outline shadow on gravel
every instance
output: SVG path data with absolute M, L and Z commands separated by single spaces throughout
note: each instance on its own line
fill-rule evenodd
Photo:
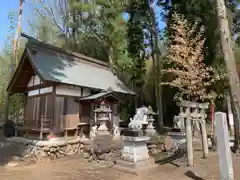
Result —
M 185 173 L 183 174 L 188 177 L 193 179 L 194 180 L 204 180 L 204 179 L 198 176 L 193 172 L 192 171 L 188 171 Z
M 178 150 L 173 154 L 162 159 L 155 161 L 155 163 L 157 163 L 161 165 L 168 164 L 166 163 L 173 165 L 177 167 L 180 167 L 180 165 L 179 165 L 174 162 L 172 162 L 180 158 L 184 157 L 184 156 L 186 152 L 184 150 L 180 149 Z

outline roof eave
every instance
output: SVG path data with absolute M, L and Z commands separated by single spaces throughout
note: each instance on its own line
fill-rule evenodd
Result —
M 65 85 L 74 86 L 82 88 L 87 88 L 102 91 L 100 90 L 105 90 L 107 89 L 103 89 L 92 87 L 80 85 L 69 83 L 62 82 L 58 81 L 54 81 L 49 79 L 50 80 L 46 79 L 44 80 L 47 81 L 54 83 Z M 114 90 L 111 92 L 118 93 L 128 95 L 134 95 L 134 96 L 137 94 L 131 91 L 129 92 L 124 91 L 126 92 L 120 91 L 114 91 Z
M 23 33 L 21 33 L 21 36 L 27 38 L 28 40 L 27 46 L 30 46 L 32 44 L 39 45 L 43 46 L 38 48 L 48 48 L 53 50 L 54 51 L 55 51 L 66 54 L 77 57 L 77 58 L 81 58 L 85 60 L 86 61 L 92 62 L 109 68 L 110 66 L 111 65 L 107 62 L 102 61 L 98 59 L 84 55 L 84 54 L 73 52 L 66 50 L 63 49 L 52 45 L 50 44 L 45 43 L 34 38 Z
M 20 65 L 21 67 L 24 61 L 24 59 L 26 52 L 26 47 L 22 55 L 19 63 L 17 68 L 14 72 L 11 78 L 9 83 L 8 84 L 6 91 L 8 92 L 12 92 L 10 90 L 12 87 L 12 85 L 15 79 L 16 75 L 19 71 L 20 69 Z
M 31 66 L 33 69 L 35 74 L 37 74 L 41 81 L 44 82 L 45 80 L 41 74 L 39 73 L 32 60 L 33 57 L 32 56 L 30 51 L 26 46 L 25 49 L 22 55 L 19 63 L 8 85 L 6 90 L 7 92 L 11 92 L 11 90 L 9 89 L 11 89 L 13 84 L 17 77 L 16 77 L 19 72 L 20 72 L 23 65 L 25 59 L 28 58 L 29 62 L 30 62 Z

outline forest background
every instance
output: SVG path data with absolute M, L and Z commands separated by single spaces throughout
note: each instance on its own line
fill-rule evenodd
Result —
M 172 124 L 173 116 L 177 113 L 178 109 L 175 105 L 174 98 L 178 91 L 177 89 L 167 86 L 160 86 L 161 82 L 166 80 L 162 73 L 164 67 L 163 62 L 169 54 L 169 46 L 172 34 L 173 14 L 177 13 L 184 16 L 190 26 L 195 24 L 197 20 L 200 26 L 204 27 L 204 36 L 203 59 L 205 64 L 213 68 L 218 72 L 225 73 L 225 68 L 220 41 L 217 18 L 216 4 L 214 0 L 205 0 L 201 1 L 195 0 L 152 0 L 144 1 L 134 0 L 130 1 L 122 0 L 86 0 L 82 1 L 74 0 L 24 0 L 22 7 L 22 16 L 21 31 L 33 36 L 42 41 L 51 44 L 90 56 L 109 62 L 112 68 L 120 78 L 126 85 L 137 93 L 136 97 L 132 99 L 127 99 L 125 103 L 121 106 L 121 114 L 123 119 L 128 119 L 133 115 L 135 108 L 144 104 L 152 107 L 159 114 L 157 122 L 159 126 L 168 126 Z M 4 1 L 1 14 L 8 14 L 7 21 L 2 18 L 5 23 L 1 23 L 0 37 L 2 41 L 0 45 L 1 50 L 0 57 L 0 114 L 4 115 L 4 108 L 6 92 L 6 87 L 8 83 L 11 72 L 10 66 L 16 67 L 27 40 L 20 37 L 16 51 L 16 57 L 13 58 L 12 50 L 16 30 L 19 19 L 19 0 L 9 2 Z M 239 3 L 234 0 L 225 0 L 237 67 L 240 74 L 240 16 Z M 227 111 L 227 105 L 226 100 L 228 89 L 225 81 L 213 85 L 209 91 L 213 94 L 217 110 Z M 10 114 L 14 117 L 19 117 L 22 113 L 22 95 L 13 95 L 10 101 Z M 16 11 L 6 8 L 9 6 L 17 7 Z

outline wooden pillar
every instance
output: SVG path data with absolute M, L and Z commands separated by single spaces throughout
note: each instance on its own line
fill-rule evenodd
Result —
M 44 119 L 43 115 L 41 115 L 40 120 L 40 137 L 39 137 L 41 141 L 43 138 L 43 123 Z
M 27 126 L 27 123 L 29 119 L 28 120 L 27 114 L 28 108 L 27 110 L 28 98 L 28 93 L 25 93 L 24 96 L 24 128 L 28 127 Z M 24 137 L 28 137 L 28 131 L 25 131 L 24 133 Z M 32 106 L 31 108 L 33 108 Z
M 77 127 L 77 128 L 74 135 L 75 137 L 79 135 L 79 127 Z
M 67 138 L 68 137 L 68 133 L 66 127 L 64 130 L 64 137 Z
M 27 118 L 27 94 L 24 94 L 24 124 L 25 126 L 25 122 Z
M 10 96 L 11 96 L 9 92 L 7 92 L 7 93 L 4 100 L 5 105 L 4 109 L 5 107 L 4 112 L 4 120 L 6 123 L 9 119 L 8 120 L 9 112 L 9 106 Z M 5 133 L 5 130 L 4 131 Z
M 52 133 L 55 133 L 56 129 L 56 121 L 55 123 L 56 119 L 56 115 L 55 111 L 56 107 L 55 108 L 56 104 L 56 87 L 54 84 L 53 86 L 52 99 L 53 103 L 53 107 L 52 111 L 53 115 L 52 116 L 51 129 Z
M 24 93 L 24 113 L 23 117 L 24 115 L 23 119 L 23 123 L 24 129 L 26 127 L 27 115 L 27 93 Z

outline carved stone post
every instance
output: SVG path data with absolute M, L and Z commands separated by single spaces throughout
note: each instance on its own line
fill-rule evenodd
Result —
M 203 153 L 203 158 L 207 158 L 208 156 L 208 151 L 209 153 L 208 146 L 208 142 L 206 128 L 206 121 L 204 120 L 202 121 L 201 122 L 201 130 L 202 134 L 201 132 L 202 138 Z
M 205 109 L 202 108 L 200 111 L 201 115 L 201 121 L 200 119 L 201 129 L 201 134 L 202 142 L 203 154 L 203 158 L 207 158 L 208 156 L 208 142 L 207 135 L 206 126 L 205 113 Z
M 186 127 L 185 128 L 186 132 L 186 136 L 187 150 L 187 165 L 189 166 L 193 166 L 193 139 L 192 128 L 191 124 L 192 125 L 190 117 L 190 108 L 188 107 L 186 111 L 187 116 L 188 115 L 186 119 L 185 117 L 185 123 Z

